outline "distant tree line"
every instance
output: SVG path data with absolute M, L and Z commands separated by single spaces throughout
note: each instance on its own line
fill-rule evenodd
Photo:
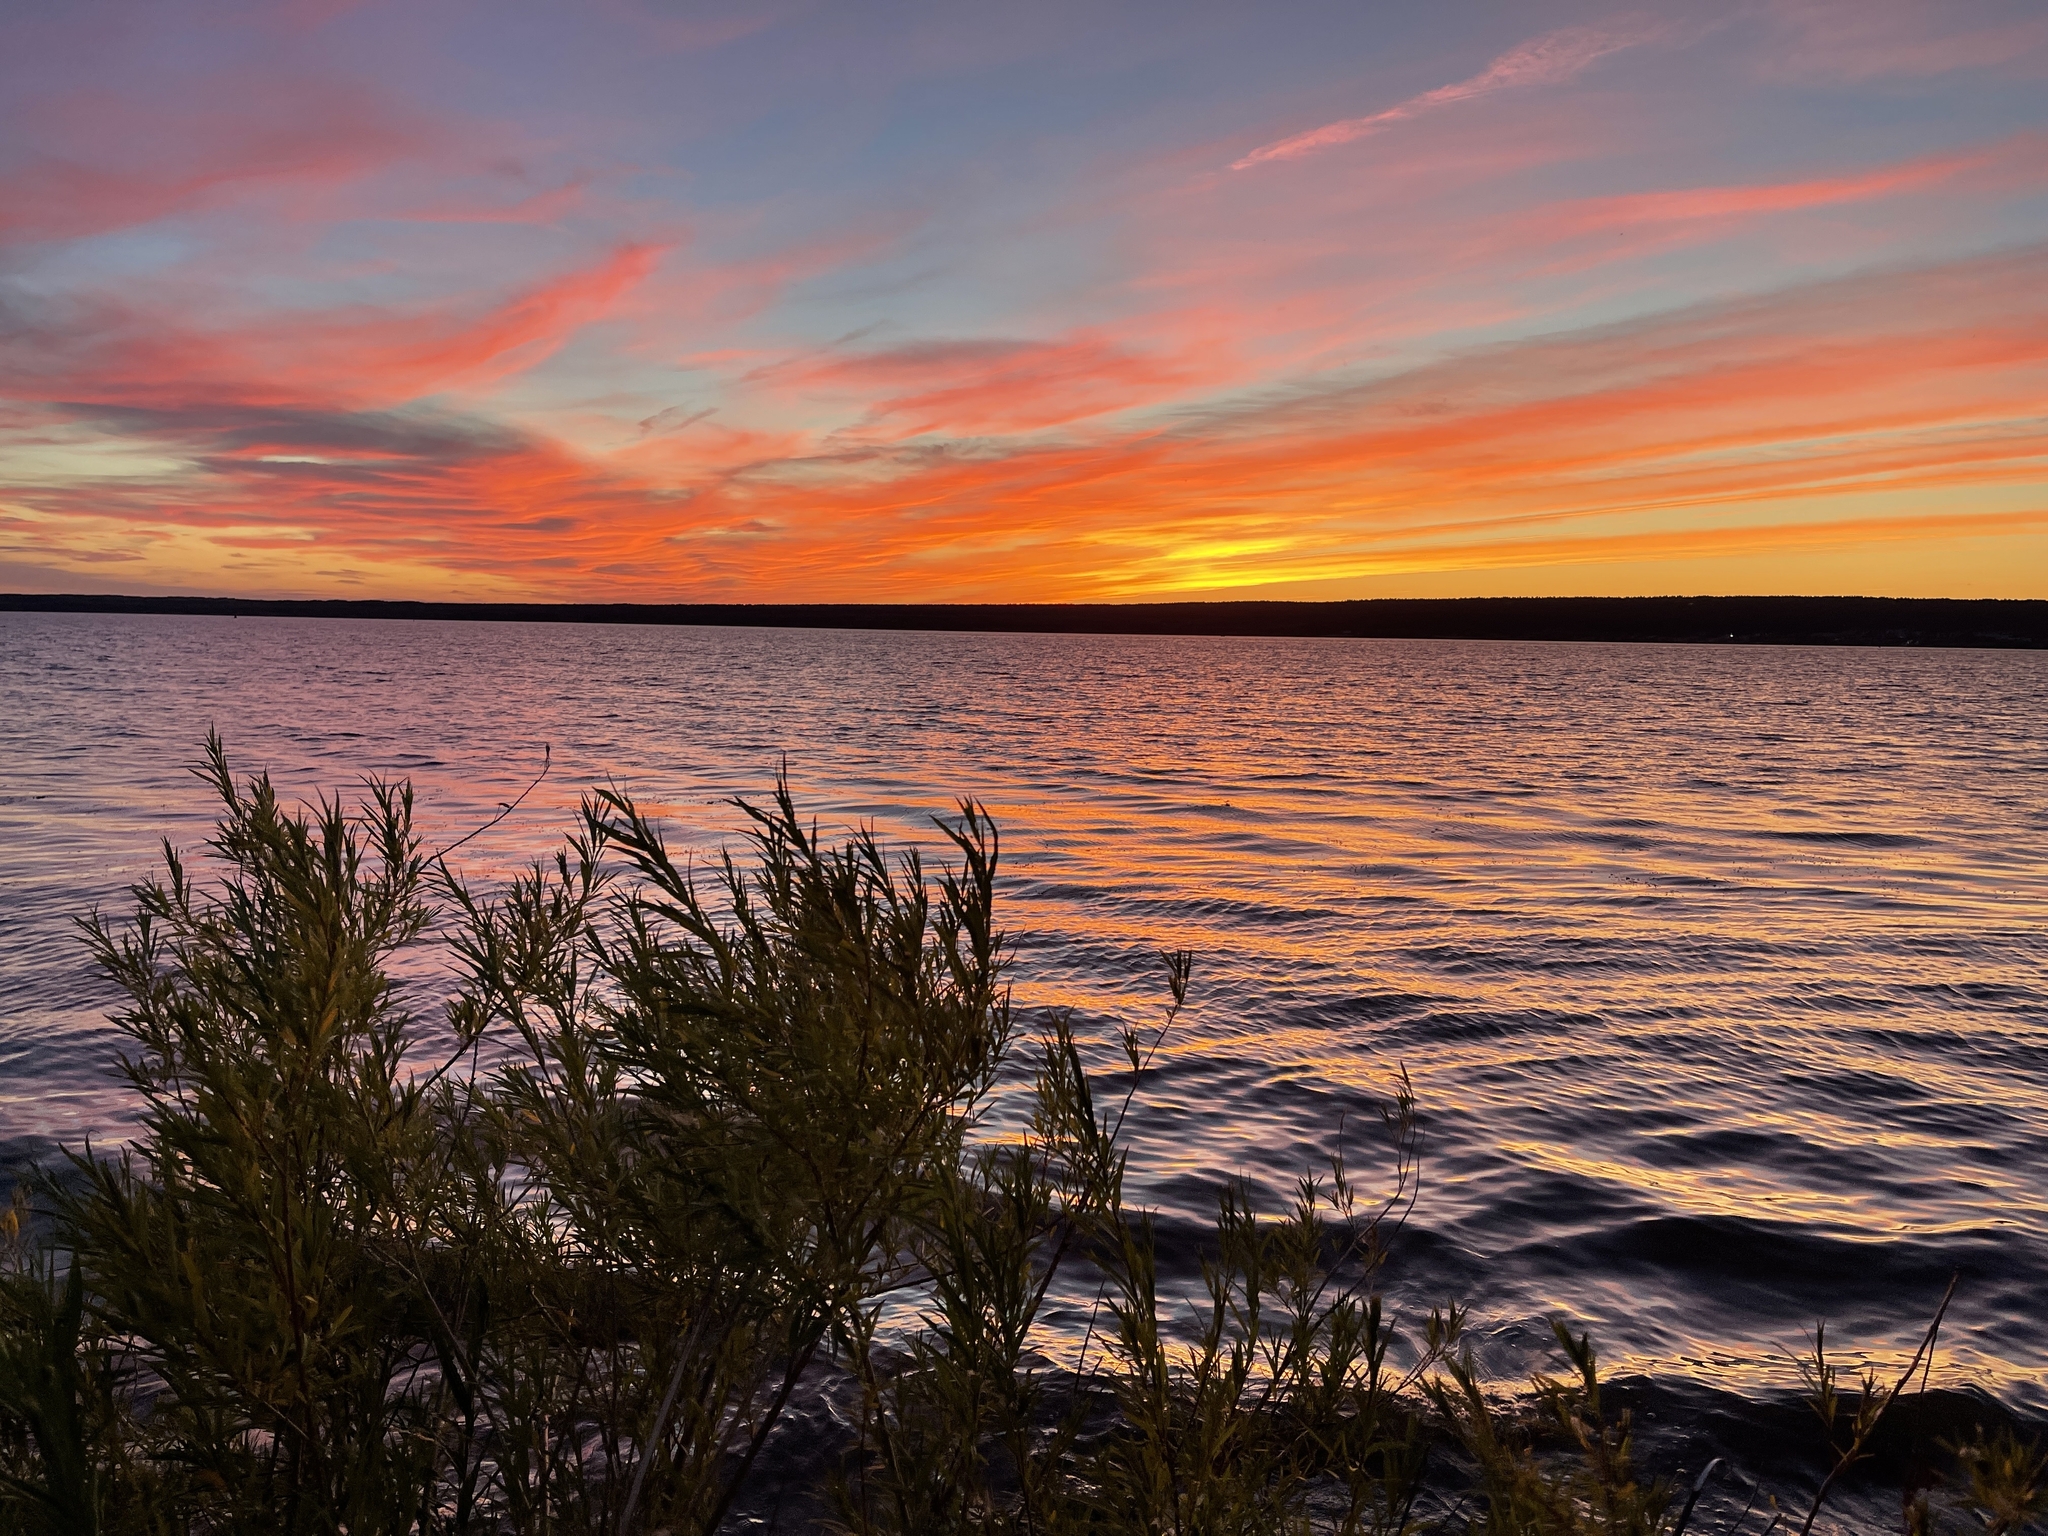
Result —
M 1318 601 L 1218 600 L 1105 603 L 533 603 L 0 593 L 0 610 L 162 615 L 799 628 L 887 631 L 1799 645 L 2035 649 L 2048 647 L 2048 600 L 1857 597 L 1533 597 L 1391 598 Z

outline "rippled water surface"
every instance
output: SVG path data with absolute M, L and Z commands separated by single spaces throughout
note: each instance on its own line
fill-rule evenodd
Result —
M 764 792 L 784 755 L 801 800 L 824 819 L 932 841 L 927 817 L 972 793 L 1004 829 L 1001 910 L 1018 943 L 1019 999 L 1143 1023 L 1159 1013 L 1158 949 L 1196 951 L 1195 995 L 1133 1113 L 1134 1177 L 1184 1275 L 1221 1176 L 1241 1171 L 1274 1191 L 1325 1154 L 1342 1122 L 1366 1183 L 1380 1163 L 1374 1108 L 1405 1064 L 1425 1113 L 1424 1187 L 1397 1254 L 1397 1296 L 1471 1298 L 1495 1369 L 1525 1369 L 1551 1311 L 1588 1320 L 1618 1368 L 1759 1397 L 1782 1392 L 1811 1320 L 1880 1352 L 1908 1348 L 1953 1268 L 1965 1276 L 1943 1346 L 1943 1372 L 2037 1413 L 2048 1398 L 2048 653 L 965 635 L 0 614 L 0 1170 L 126 1125 L 127 1104 L 104 1071 L 114 1044 L 69 919 L 150 871 L 157 838 L 197 846 L 212 810 L 186 769 L 213 723 L 238 762 L 305 796 L 373 774 L 412 778 L 430 844 L 468 833 L 531 780 L 549 743 L 554 770 L 515 815 L 456 855 L 481 879 L 552 845 L 582 788 L 612 777 L 664 812 L 679 843 L 713 847 L 737 826 L 728 796 Z

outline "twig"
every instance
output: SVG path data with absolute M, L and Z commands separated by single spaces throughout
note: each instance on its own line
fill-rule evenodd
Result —
M 1754 1508 L 1756 1501 L 1760 1494 L 1762 1486 L 1760 1479 L 1751 1482 L 1749 1498 L 1743 1509 L 1732 1524 L 1728 1526 L 1724 1536 L 1733 1536 L 1740 1528 Z
M 641 1498 L 646 1478 L 688 1367 L 692 1364 L 701 1344 L 713 1311 L 708 1294 L 679 1352 L 676 1363 L 647 1441 L 640 1448 L 640 1454 L 618 1529 L 625 1536 L 629 1533 Z
M 435 863 L 445 859 L 446 855 L 487 831 L 511 814 L 546 777 L 551 767 L 551 744 L 544 744 L 544 758 L 542 770 L 512 802 L 504 803 L 496 815 L 464 836 L 429 855 L 426 862 Z
M 1832 1486 L 1841 1473 L 1860 1458 L 1862 1448 L 1892 1404 L 1920 1369 L 1924 1357 L 1931 1367 L 1931 1351 L 1947 1308 L 1960 1281 L 1958 1270 L 1951 1278 L 1927 1331 L 1901 1377 L 1880 1403 L 1876 1411 L 1859 1429 L 1846 1450 L 1842 1451 L 1835 1466 L 1823 1481 L 1799 1530 L 1798 1536 L 1807 1536 Z
M 1694 1482 L 1669 1536 L 1683 1536 L 1698 1498 L 1715 1471 L 1724 1464 L 1724 1458 L 1714 1458 L 1703 1469 Z

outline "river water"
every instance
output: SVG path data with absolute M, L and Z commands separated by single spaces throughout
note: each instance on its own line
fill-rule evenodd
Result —
M 1487 1368 L 1506 1378 L 1540 1365 L 1551 1313 L 1590 1325 L 1610 1368 L 1666 1385 L 1674 1414 L 1781 1402 L 1796 1384 L 1790 1361 L 1814 1320 L 1879 1360 L 1908 1354 L 1951 1272 L 1963 1274 L 1935 1375 L 2036 1415 L 2048 1402 L 2048 652 L 1048 636 L 0 614 L 0 1178 L 62 1144 L 120 1137 L 131 1106 L 106 1071 L 115 1043 L 70 920 L 151 871 L 159 838 L 196 848 L 213 810 L 188 768 L 214 725 L 237 763 L 304 797 L 379 775 L 411 778 L 430 846 L 473 830 L 553 763 L 518 811 L 455 856 L 481 882 L 554 845 L 585 787 L 614 779 L 661 812 L 679 845 L 713 850 L 739 827 L 732 795 L 764 796 L 784 760 L 801 803 L 829 827 L 864 822 L 937 851 L 929 817 L 975 795 L 1003 831 L 1000 903 L 1024 1007 L 1072 1006 L 1091 1027 L 1157 1021 L 1162 947 L 1196 953 L 1192 1002 L 1143 1085 L 1129 1124 L 1134 1193 L 1158 1212 L 1166 1270 L 1188 1277 L 1222 1177 L 1281 1192 L 1345 1133 L 1353 1168 L 1370 1187 L 1384 1163 L 1375 1110 L 1405 1066 L 1423 1111 L 1423 1184 L 1390 1273 L 1397 1300 L 1470 1299 Z

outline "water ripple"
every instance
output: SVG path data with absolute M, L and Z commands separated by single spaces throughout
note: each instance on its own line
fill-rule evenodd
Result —
M 739 827 L 729 796 L 762 793 L 785 753 L 799 796 L 824 819 L 930 840 L 930 818 L 972 793 L 1000 817 L 1019 1000 L 1066 1006 L 1092 1029 L 1158 1016 L 1160 947 L 1197 951 L 1196 999 L 1132 1113 L 1133 1188 L 1159 1211 L 1164 1274 L 1192 1278 L 1220 1179 L 1239 1172 L 1277 1196 L 1343 1132 L 1363 1184 L 1381 1172 L 1376 1108 L 1405 1064 L 1424 1105 L 1426 1178 L 1392 1275 L 1407 1305 L 1462 1292 L 1481 1304 L 1488 1366 L 1515 1375 L 1539 1354 L 1549 1311 L 1590 1320 L 1617 1366 L 1668 1382 L 1698 1381 L 1699 1412 L 1787 1387 L 1787 1356 L 1816 1315 L 1878 1351 L 1907 1350 L 1951 1268 L 1965 1273 L 1946 1360 L 2015 1407 L 2047 1408 L 2048 1085 L 2048 658 L 2043 653 L 892 634 L 224 619 L 0 615 L 0 1162 L 122 1133 L 131 1110 L 105 1072 L 114 1044 L 70 918 L 150 872 L 159 838 L 198 847 L 212 810 L 184 769 L 212 723 L 237 759 L 302 797 L 374 774 L 411 776 L 430 844 L 474 829 L 530 780 L 549 742 L 556 770 L 520 814 L 462 848 L 468 872 L 488 881 L 560 835 L 583 788 L 615 778 L 672 822 L 677 843 L 711 848 Z

